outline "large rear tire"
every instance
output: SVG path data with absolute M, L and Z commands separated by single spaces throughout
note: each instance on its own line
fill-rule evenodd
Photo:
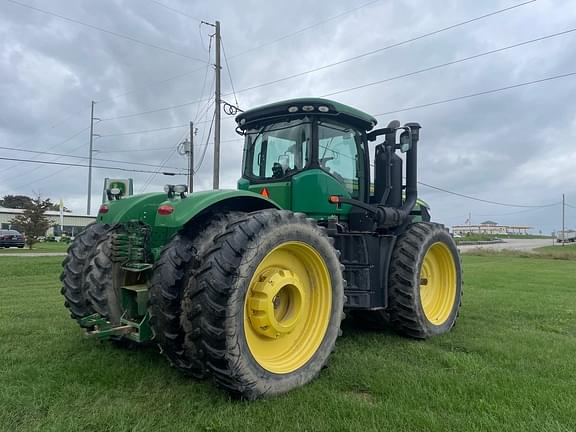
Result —
M 388 311 L 390 325 L 401 334 L 414 338 L 423 339 L 447 333 L 454 325 L 460 310 L 462 291 L 461 264 L 457 248 L 452 238 L 443 225 L 427 222 L 421 222 L 410 225 L 405 233 L 399 237 L 393 252 L 390 266 L 389 287 L 389 306 Z
M 208 367 L 218 385 L 237 397 L 251 399 L 283 393 L 306 384 L 318 375 L 334 349 L 343 316 L 344 282 L 337 252 L 322 228 L 302 214 L 295 214 L 289 211 L 265 210 L 246 215 L 236 222 L 229 224 L 208 253 L 204 264 L 196 276 L 198 288 L 206 294 L 201 298 L 204 314 L 201 324 Z
M 88 299 L 87 275 L 90 261 L 96 250 L 96 245 L 101 239 L 105 237 L 109 227 L 108 225 L 95 223 L 87 226 L 84 231 L 77 235 L 74 240 L 69 246 L 67 255 L 62 264 L 63 268 L 60 278 L 62 282 L 61 294 L 65 297 L 65 306 L 70 312 L 71 317 L 78 321 L 85 317 L 95 313 L 95 311 Z
M 200 323 L 203 310 L 196 298 L 202 295 L 195 287 L 194 271 L 200 267 L 207 249 L 214 245 L 214 238 L 222 231 L 226 224 L 239 216 L 238 212 L 214 216 L 209 220 L 175 236 L 162 251 L 159 259 L 155 264 L 150 285 L 150 306 L 151 324 L 157 344 L 173 366 L 186 374 L 199 378 L 204 378 L 206 370 L 203 347 L 201 341 Z M 188 296 L 182 295 L 186 287 Z

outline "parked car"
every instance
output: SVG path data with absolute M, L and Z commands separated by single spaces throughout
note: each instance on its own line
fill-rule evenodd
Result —
M 23 248 L 25 244 L 25 239 L 23 235 L 19 232 L 15 230 L 0 230 L 0 248 L 2 247 L 6 248 L 13 247 Z

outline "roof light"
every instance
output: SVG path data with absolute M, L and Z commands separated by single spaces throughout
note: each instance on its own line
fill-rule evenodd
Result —
M 157 211 L 159 215 L 169 215 L 173 213 L 174 209 L 174 207 L 170 205 L 166 204 L 159 206 Z
M 314 106 L 310 105 L 304 105 L 302 108 L 303 111 L 305 112 L 309 112 L 314 110 Z
M 290 113 L 294 113 L 298 111 L 298 107 L 296 106 L 291 106 L 288 108 L 288 112 Z
M 319 111 L 324 113 L 329 112 L 329 108 L 330 107 L 326 106 L 323 105 L 318 107 L 318 111 Z
M 104 214 L 108 212 L 109 210 L 109 209 L 108 205 L 104 204 L 102 204 L 99 208 L 98 214 Z
M 178 194 L 182 194 L 187 192 L 188 190 L 187 185 L 182 184 L 180 185 L 174 185 L 173 187 L 173 191 Z
M 121 191 L 120 188 L 111 188 L 110 191 L 111 194 L 114 195 L 120 195 Z

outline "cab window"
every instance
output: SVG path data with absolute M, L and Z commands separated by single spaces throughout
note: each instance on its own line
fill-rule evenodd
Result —
M 342 183 L 349 192 L 353 198 L 360 199 L 360 179 L 363 175 L 359 168 L 362 166 L 359 151 L 361 140 L 361 136 L 359 132 L 351 128 L 325 122 L 318 122 L 318 138 L 319 142 L 318 155 L 318 160 L 321 168 L 325 170 Z
M 247 162 L 244 173 L 251 178 L 260 179 L 283 179 L 301 170 L 308 165 L 309 158 L 310 122 L 306 120 L 294 120 L 292 121 L 280 122 L 267 125 L 258 130 L 249 130 L 246 134 Z

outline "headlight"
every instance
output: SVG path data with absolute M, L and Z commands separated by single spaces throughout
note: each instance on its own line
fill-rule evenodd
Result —
M 173 187 L 173 191 L 178 194 L 182 194 L 187 192 L 188 190 L 187 185 L 186 185 L 180 184 L 182 185 L 174 185 Z

